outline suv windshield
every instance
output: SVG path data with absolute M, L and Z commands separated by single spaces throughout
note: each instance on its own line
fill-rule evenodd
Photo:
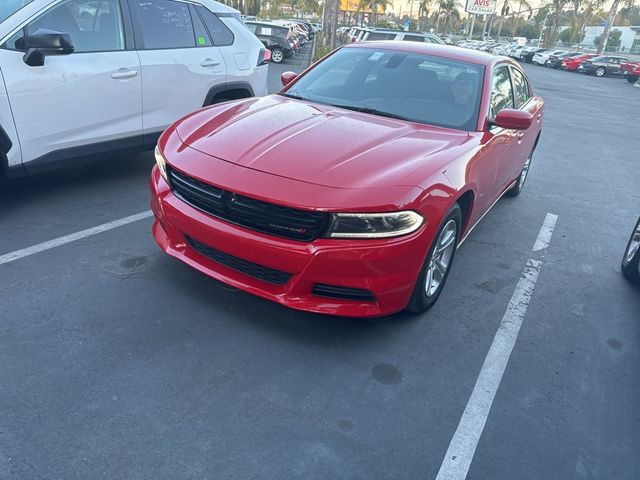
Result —
M 0 23 L 1 23 L 16 12 L 34 0 L 0 0 Z
M 364 48 L 343 48 L 319 64 L 298 80 L 284 95 L 291 97 L 386 117 L 399 118 L 420 123 L 468 131 L 476 130 L 484 70 L 484 66 L 430 55 Z

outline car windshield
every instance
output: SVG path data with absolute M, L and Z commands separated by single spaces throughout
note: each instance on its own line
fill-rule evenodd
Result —
M 430 55 L 368 48 L 343 48 L 319 64 L 302 77 L 282 95 L 372 114 L 465 131 L 475 131 L 481 95 L 484 66 Z
M 34 0 L 0 0 L 0 23 L 4 22 L 6 19 L 28 4 Z

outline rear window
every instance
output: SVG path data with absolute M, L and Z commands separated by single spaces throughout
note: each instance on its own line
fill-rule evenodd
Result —
M 206 8 L 201 6 L 196 7 L 200 14 L 207 28 L 215 46 L 228 46 L 233 44 L 234 40 L 234 36 L 231 30 L 216 15 Z

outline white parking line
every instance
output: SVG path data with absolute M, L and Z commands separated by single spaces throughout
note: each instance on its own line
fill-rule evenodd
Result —
M 149 217 L 153 215 L 152 210 L 143 212 L 116 220 L 51 240 L 29 247 L 6 254 L 0 256 L 0 265 L 6 264 L 38 253 L 51 249 L 85 238 L 117 228 Z
M 542 264 L 542 260 L 533 258 L 528 260 L 525 268 L 512 296 L 485 360 L 471 395 L 435 480 L 464 480 L 467 475 L 494 399 L 516 341 L 533 293 Z M 541 228 L 533 248 L 534 253 L 547 249 L 557 221 L 558 216 L 548 213 Z

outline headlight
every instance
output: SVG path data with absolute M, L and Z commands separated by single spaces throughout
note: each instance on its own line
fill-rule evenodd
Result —
M 414 232 L 423 224 L 424 218 L 416 212 L 410 211 L 403 211 L 401 212 L 370 214 L 345 213 L 333 214 L 329 235 L 332 238 L 385 238 L 401 236 Z
M 166 161 L 160 150 L 158 146 L 156 146 L 154 153 L 156 163 L 163 178 L 167 181 L 166 165 Z

